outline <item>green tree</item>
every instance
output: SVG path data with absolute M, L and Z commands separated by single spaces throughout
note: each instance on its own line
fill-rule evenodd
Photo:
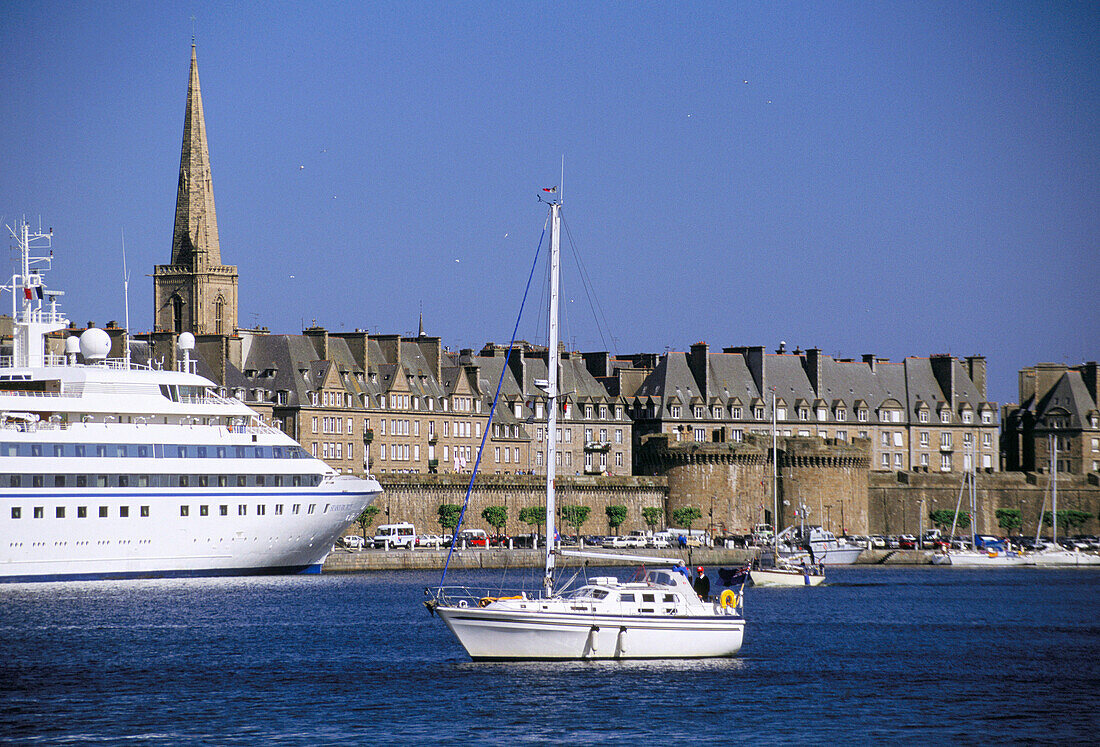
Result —
M 491 526 L 496 530 L 495 534 L 500 534 L 507 521 L 507 510 L 505 506 L 496 505 L 484 508 L 481 514 L 482 518 Z
M 448 530 L 453 531 L 458 525 L 460 514 L 461 516 L 462 506 L 455 504 L 441 504 L 438 509 L 438 522 L 444 531 Z
M 627 507 L 622 505 L 609 505 L 605 507 L 605 512 L 607 516 L 609 528 L 617 535 L 619 527 L 623 524 L 627 517 L 628 513 Z
M 563 505 L 561 508 L 561 516 L 564 522 L 574 527 L 576 535 L 580 535 L 580 528 L 586 521 L 591 511 L 591 507 L 580 505 Z
M 929 512 L 929 517 L 933 524 L 942 530 L 949 531 L 954 522 L 956 528 L 964 529 L 970 527 L 970 517 L 968 512 L 959 512 L 957 522 L 955 522 L 955 511 L 951 509 L 937 509 Z
M 1057 517 L 1058 525 L 1062 532 L 1067 534 L 1071 528 L 1076 528 L 1082 525 L 1091 518 L 1091 514 L 1087 512 L 1076 509 L 1062 509 L 1057 511 Z M 1044 526 L 1052 526 L 1053 517 L 1051 511 L 1044 511 L 1043 516 L 1043 522 Z
M 1010 534 L 1022 527 L 1022 514 L 1020 509 L 1007 509 L 1001 508 L 994 511 L 1000 528 L 1004 530 L 1006 534 Z
M 661 507 L 644 507 L 642 510 L 643 519 L 647 526 L 649 526 L 650 530 L 654 530 L 664 519 L 664 509 Z
M 678 508 L 673 511 L 673 521 L 676 526 L 684 526 L 690 531 L 693 522 L 701 518 L 702 514 L 701 510 L 692 506 L 684 506 Z
M 378 506 L 373 504 L 365 507 L 361 513 L 356 519 L 356 523 L 360 526 L 363 538 L 366 540 L 366 530 L 373 522 L 380 510 Z
M 520 510 L 519 517 L 520 521 L 530 526 L 536 526 L 538 534 L 542 535 L 542 528 L 545 522 L 545 506 L 540 507 L 525 507 Z

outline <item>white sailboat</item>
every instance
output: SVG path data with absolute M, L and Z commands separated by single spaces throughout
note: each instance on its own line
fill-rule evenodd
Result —
M 1017 553 L 1000 544 L 989 544 L 979 547 L 979 537 L 977 525 L 977 511 L 975 461 L 968 450 L 967 455 L 968 459 L 958 499 L 950 537 L 954 538 L 964 489 L 968 493 L 972 523 L 972 544 L 968 547 L 957 549 L 953 547 L 933 556 L 932 561 L 934 565 L 948 565 L 956 567 L 1001 567 L 1034 565 L 1034 561 L 1030 558 Z
M 777 479 L 778 464 L 777 459 L 777 442 L 775 396 L 775 390 L 773 386 L 772 391 L 772 453 L 773 475 L 773 548 L 770 554 L 763 555 L 754 562 L 749 574 L 754 586 L 818 586 L 825 581 L 824 567 L 816 564 L 809 553 L 782 556 L 779 549 Z
M 595 578 L 574 590 L 555 590 L 555 569 L 557 556 L 609 557 L 605 554 L 565 551 L 555 546 L 555 439 L 549 438 L 546 483 L 546 552 L 542 590 L 530 593 L 522 591 L 507 596 L 484 594 L 467 588 L 439 586 L 426 604 L 430 612 L 437 613 L 473 660 L 555 660 L 693 658 L 727 657 L 735 655 L 742 645 L 744 624 L 742 600 L 729 589 L 712 601 L 700 599 L 683 573 L 670 569 L 649 570 L 629 583 L 607 576 Z M 549 399 L 547 433 L 556 433 L 559 362 L 558 306 L 560 263 L 560 200 L 550 201 L 550 295 L 548 380 L 546 391 Z M 625 563 L 680 565 L 680 559 L 614 555 Z
M 1031 558 L 1038 567 L 1074 567 L 1096 565 L 1100 565 L 1100 556 L 1088 553 L 1084 553 L 1077 549 L 1070 550 L 1062 547 L 1058 544 L 1057 530 L 1057 463 L 1054 437 L 1048 437 L 1050 460 L 1050 482 L 1052 506 L 1052 522 L 1053 532 L 1051 544 L 1032 554 Z M 1036 532 L 1036 542 L 1039 543 L 1044 505 L 1040 509 L 1040 518 Z

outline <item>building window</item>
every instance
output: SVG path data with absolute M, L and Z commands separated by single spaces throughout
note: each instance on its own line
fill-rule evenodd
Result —
M 927 467 L 929 463 L 929 455 L 926 453 L 920 453 L 920 466 Z
M 866 422 L 868 418 L 868 411 L 862 408 L 857 411 L 857 420 L 861 422 Z
M 827 408 L 823 407 L 819 407 L 816 412 L 817 414 L 816 416 L 819 421 L 827 421 L 828 416 L 828 412 Z
M 929 422 L 929 414 L 927 410 L 922 409 L 918 413 L 918 422 L 925 423 Z
M 941 457 L 941 471 L 951 471 L 951 458 L 950 454 L 942 454 Z
M 731 409 L 732 419 L 742 419 L 742 409 L 740 406 L 736 406 Z
M 992 413 L 987 411 L 983 411 L 981 415 L 981 420 L 983 424 L 990 424 L 992 421 Z
M 781 406 L 776 408 L 776 420 L 785 420 L 787 417 L 787 411 L 786 407 Z
M 921 431 L 919 435 L 919 442 L 922 447 L 927 447 L 929 444 L 929 431 Z
M 808 420 L 809 416 L 809 408 L 802 407 L 798 409 L 798 416 L 800 420 L 804 421 Z
M 693 434 L 695 442 L 705 442 L 706 439 L 705 434 L 705 429 L 701 428 L 695 428 Z
M 940 412 L 941 422 L 944 423 L 950 423 L 950 412 L 945 409 Z
M 761 406 L 755 408 L 754 413 L 754 417 L 758 420 L 764 420 L 764 408 Z
M 965 424 L 970 424 L 972 421 L 972 413 L 969 411 L 964 411 L 962 415 L 962 422 Z
M 883 468 L 890 468 L 890 455 L 884 452 L 881 456 L 881 464 Z
M 900 453 L 894 453 L 894 468 L 901 469 L 903 465 L 903 455 Z
M 893 443 L 895 447 L 903 447 L 903 433 L 900 431 L 893 433 Z
M 681 418 L 681 407 L 678 405 L 671 405 L 670 408 L 670 416 L 673 418 Z
M 941 432 L 941 447 L 946 448 L 950 448 L 952 445 L 952 434 L 949 432 Z

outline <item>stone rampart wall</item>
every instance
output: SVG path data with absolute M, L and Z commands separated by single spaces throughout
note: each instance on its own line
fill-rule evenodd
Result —
M 896 473 L 875 472 L 870 475 L 868 508 L 871 532 L 884 534 L 917 533 L 921 528 L 930 529 L 929 512 L 938 509 L 954 510 L 959 499 L 963 476 L 956 473 L 945 474 L 900 472 Z M 1023 528 L 1014 532 L 1026 536 L 1034 536 L 1041 513 L 1041 504 L 1045 504 L 1045 510 L 1051 510 L 1049 490 L 1046 476 L 1018 472 L 978 473 L 976 483 L 977 531 L 1001 536 L 1006 532 L 998 526 L 995 511 L 1000 508 L 1021 510 Z M 1100 486 L 1087 476 L 1060 475 L 1058 487 L 1058 509 L 1077 509 L 1090 513 L 1093 517 L 1074 533 L 1096 534 L 1100 528 L 1096 519 L 1100 506 Z M 961 510 L 969 512 L 969 496 L 963 491 Z M 1044 534 L 1050 534 L 1050 529 L 1044 527 Z
M 608 505 L 624 505 L 628 510 L 626 521 L 619 529 L 620 534 L 647 528 L 642 517 L 642 509 L 651 506 L 664 508 L 667 497 L 667 480 L 661 477 L 601 477 L 567 476 L 555 480 L 556 505 L 586 505 L 592 510 L 581 528 L 583 534 L 609 534 L 605 509 Z M 414 523 L 419 533 L 440 533 L 439 506 L 443 504 L 463 504 L 470 476 L 450 474 L 388 474 L 377 476 L 385 491 L 376 503 L 381 510 L 373 525 L 406 521 Z M 545 507 L 545 480 L 542 476 L 480 475 L 475 480 L 463 526 L 494 531 L 480 515 L 485 507 L 499 505 L 506 506 L 508 521 L 503 531 L 511 536 L 533 532 L 535 528 L 519 521 L 519 512 L 525 507 Z M 572 527 L 559 528 L 564 533 L 572 533 Z

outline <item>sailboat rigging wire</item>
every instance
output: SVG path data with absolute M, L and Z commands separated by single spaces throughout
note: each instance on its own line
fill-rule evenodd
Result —
M 489 433 L 504 378 L 509 369 L 509 363 L 515 342 L 516 336 L 540 253 L 542 244 L 546 234 L 545 224 L 539 240 L 511 338 L 487 421 L 484 430 L 474 466 L 466 492 L 463 505 L 455 528 L 439 586 L 443 587 L 446 576 L 461 529 L 465 513 L 468 507 L 470 496 L 484 450 L 485 443 Z
M 585 267 L 582 262 L 568 224 L 563 214 L 562 222 L 578 271 L 582 286 L 586 294 L 590 309 L 597 326 L 601 341 L 605 350 L 611 350 L 604 333 L 605 329 L 610 337 L 610 327 L 597 295 L 593 294 L 594 287 Z

